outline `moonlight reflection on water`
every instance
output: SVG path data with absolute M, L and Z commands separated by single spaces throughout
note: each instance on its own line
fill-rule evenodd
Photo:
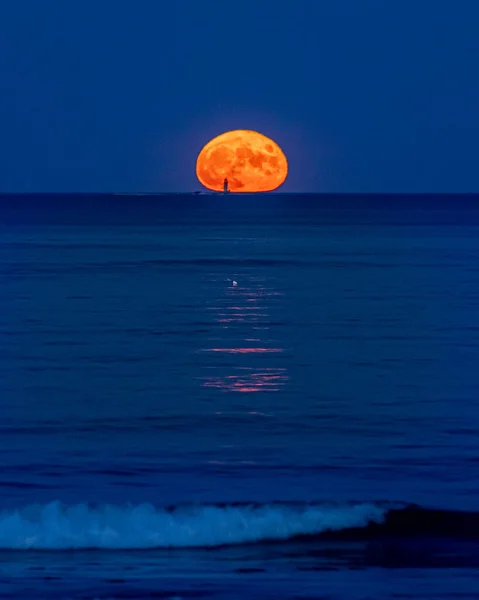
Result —
M 284 349 L 277 340 L 272 338 L 272 325 L 270 314 L 271 303 L 279 299 L 282 295 L 272 287 L 271 282 L 266 283 L 264 279 L 244 277 L 242 285 L 237 287 L 227 286 L 224 293 L 210 309 L 214 316 L 214 321 L 218 327 L 217 334 L 208 338 L 212 345 L 201 350 L 205 352 L 220 355 L 221 359 L 208 366 L 209 374 L 203 378 L 202 385 L 207 388 L 215 389 L 226 392 L 254 393 L 263 392 L 279 392 L 289 379 L 286 366 L 278 365 L 274 357 L 283 353 Z

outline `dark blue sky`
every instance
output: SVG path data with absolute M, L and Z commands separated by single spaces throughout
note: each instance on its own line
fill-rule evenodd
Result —
M 254 128 L 278 141 L 290 161 L 290 176 L 281 191 L 369 192 L 455 192 L 479 191 L 479 1 L 467 0 L 1 0 L 0 9 L 0 192 L 64 191 L 193 191 L 201 188 L 195 177 L 195 158 L 202 146 L 212 137 L 228 129 Z

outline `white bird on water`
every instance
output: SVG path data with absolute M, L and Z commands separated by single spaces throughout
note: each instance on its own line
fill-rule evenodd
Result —
M 227 280 L 231 282 L 232 282 L 232 286 L 234 287 L 238 285 L 238 282 L 236 280 L 232 280 L 228 278 Z

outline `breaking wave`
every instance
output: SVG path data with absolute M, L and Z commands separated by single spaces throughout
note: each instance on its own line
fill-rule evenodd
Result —
M 0 512 L 0 548 L 14 550 L 119 549 L 202 548 L 252 543 L 283 541 L 301 537 L 334 537 L 355 539 L 382 536 L 450 535 L 457 536 L 479 536 L 479 514 L 424 509 L 416 506 L 396 506 L 378 503 L 361 503 L 344 505 L 324 504 L 301 505 L 278 503 L 260 505 L 248 504 L 184 506 L 157 508 L 152 505 L 122 506 L 109 505 L 93 506 L 82 504 L 70 506 L 55 502 L 44 505 L 33 505 L 19 509 Z

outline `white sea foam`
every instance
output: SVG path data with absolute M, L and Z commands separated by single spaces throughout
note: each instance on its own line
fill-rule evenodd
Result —
M 367 503 L 343 506 L 323 505 L 298 506 L 282 504 L 217 506 L 213 505 L 182 507 L 166 510 L 147 504 L 125 507 L 109 505 L 94 507 L 82 504 L 69 506 L 55 502 L 45 505 L 31 506 L 16 510 L 0 512 L 0 549 L 27 549 L 49 550 L 76 549 L 134 549 L 200 547 L 209 547 L 274 540 L 285 540 L 300 535 L 315 535 L 325 532 L 366 526 L 370 522 L 383 523 L 387 508 Z

